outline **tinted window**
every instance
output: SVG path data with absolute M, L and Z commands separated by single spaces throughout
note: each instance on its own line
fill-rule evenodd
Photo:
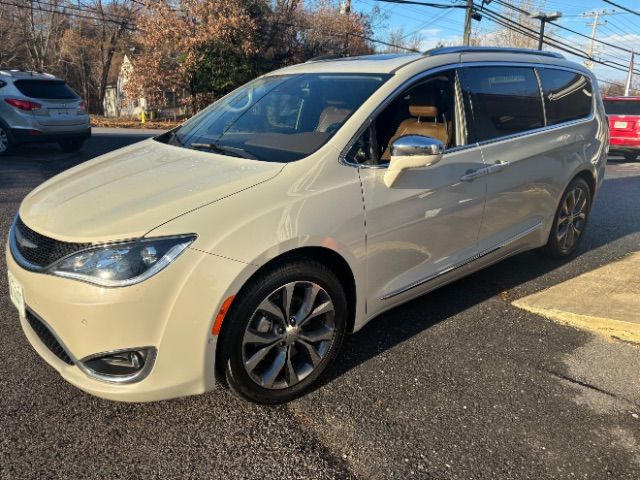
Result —
M 19 91 L 24 95 L 28 97 L 40 99 L 79 99 L 78 95 L 73 90 L 67 86 L 65 82 L 60 80 L 19 80 L 13 83 Z
M 604 100 L 605 110 L 607 114 L 616 115 L 640 115 L 640 99 L 635 100 Z
M 1 80 L 0 81 L 0 88 L 1 88 L 5 86 L 6 86 L 6 82 L 5 82 Z
M 285 162 L 298 160 L 314 152 L 328 140 L 375 90 L 382 86 L 388 75 L 355 74 L 306 74 L 269 76 L 257 79 L 243 86 L 204 110 L 180 127 L 156 139 L 173 145 L 221 154 L 265 161 Z
M 489 140 L 545 126 L 539 88 L 535 74 L 532 68 L 517 67 L 469 67 L 460 70 L 461 86 L 465 95 L 467 115 L 470 133 L 478 141 Z
M 572 72 L 546 68 L 537 69 L 540 77 L 543 92 L 548 126 L 564 122 L 588 117 L 591 113 L 592 97 L 591 83 L 585 76 Z

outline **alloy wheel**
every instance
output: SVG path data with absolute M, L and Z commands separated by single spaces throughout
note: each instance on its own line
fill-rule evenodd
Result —
M 556 233 L 559 246 L 566 251 L 570 250 L 575 245 L 583 231 L 586 222 L 588 203 L 587 196 L 581 187 L 577 186 L 566 195 L 558 218 Z
M 290 387 L 302 381 L 318 367 L 326 356 L 335 340 L 336 336 L 334 305 L 328 293 L 318 284 L 306 281 L 298 281 L 285 284 L 264 298 L 252 315 L 245 330 L 242 343 L 242 352 L 244 368 L 255 383 L 264 388 L 277 390 Z

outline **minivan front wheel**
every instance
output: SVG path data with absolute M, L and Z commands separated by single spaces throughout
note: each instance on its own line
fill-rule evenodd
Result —
M 288 401 L 306 392 L 328 368 L 338 353 L 345 333 L 348 313 L 346 297 L 340 282 L 333 272 L 323 265 L 312 260 L 301 260 L 292 263 L 279 266 L 254 279 L 233 302 L 234 306 L 225 322 L 231 322 L 230 327 L 219 340 L 226 360 L 225 376 L 229 386 L 234 393 L 254 402 L 263 403 L 279 403 Z
M 586 181 L 581 178 L 576 178 L 569 185 L 565 191 L 555 216 L 554 221 L 547 244 L 544 248 L 545 253 L 554 258 L 566 258 L 573 254 L 583 235 L 586 226 L 591 205 L 591 191 Z

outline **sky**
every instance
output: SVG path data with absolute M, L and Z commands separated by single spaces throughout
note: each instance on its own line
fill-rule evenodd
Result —
M 376 38 L 383 39 L 389 30 L 402 28 L 406 34 L 419 33 L 423 40 L 420 48 L 426 50 L 433 47 L 441 41 L 450 44 L 461 44 L 464 21 L 464 9 L 454 8 L 444 10 L 414 5 L 382 3 L 376 0 L 352 0 L 352 11 L 369 11 L 378 5 L 388 19 L 375 30 Z M 599 25 L 596 38 L 629 49 L 637 50 L 636 61 L 636 69 L 640 71 L 640 17 L 626 12 L 600 0 L 548 0 L 539 2 L 544 4 L 544 12 L 560 11 L 564 16 L 556 22 L 586 35 L 591 35 L 592 26 L 586 25 L 594 20 L 583 14 L 597 11 L 611 13 L 600 17 L 599 24 L 605 20 L 606 24 Z M 599 56 L 621 64 L 628 65 L 631 54 L 600 44 L 596 44 L 595 57 Z M 602 80 L 624 81 L 627 73 L 596 64 L 593 69 L 597 77 Z M 566 31 L 557 30 L 552 33 L 566 41 L 585 52 L 588 48 L 589 40 Z M 473 21 L 473 27 L 487 34 L 500 27 L 485 17 L 480 23 Z M 614 0 L 614 2 L 631 9 L 640 11 L 640 0 Z M 415 0 L 446 4 L 465 4 L 464 0 Z M 565 53 L 566 58 L 582 63 L 583 59 Z M 487 5 L 494 10 L 502 8 L 495 1 Z M 640 75 L 636 75 L 635 80 L 640 82 Z

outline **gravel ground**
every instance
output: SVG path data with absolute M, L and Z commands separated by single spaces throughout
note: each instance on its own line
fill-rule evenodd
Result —
M 274 478 L 408 478 L 443 479 L 640 478 L 640 349 L 634 345 L 608 341 L 512 307 L 511 302 L 640 249 L 640 164 L 611 163 L 578 257 L 563 263 L 548 261 L 531 252 L 519 255 L 380 316 L 348 340 L 332 376 L 314 392 L 284 407 L 261 407 L 237 401 L 221 388 L 201 396 L 149 404 L 121 404 L 94 398 L 65 383 L 29 346 L 19 327 L 17 314 L 9 302 L 5 275 L 0 276 L 0 478 L 136 478 L 145 477 Z M 82 154 L 65 154 L 49 146 L 20 149 L 14 156 L 0 159 L 0 246 L 3 250 L 9 225 L 22 197 L 45 178 L 94 156 L 136 140 L 151 132 L 97 129 Z

